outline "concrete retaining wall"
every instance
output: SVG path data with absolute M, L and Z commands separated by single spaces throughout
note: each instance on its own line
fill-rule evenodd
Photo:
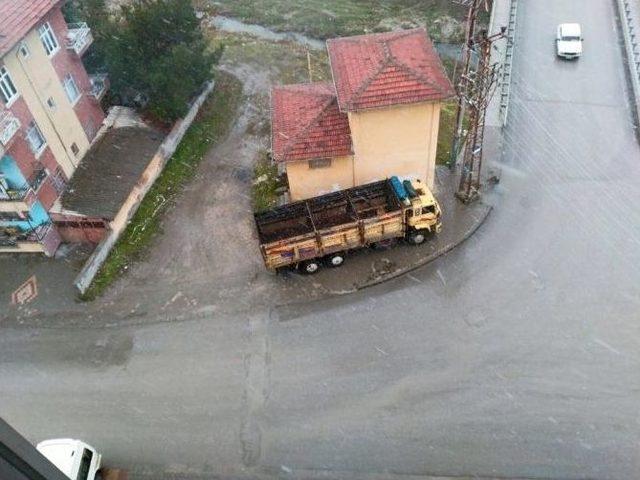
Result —
M 171 157 L 206 99 L 214 87 L 214 82 L 208 82 L 201 93 L 193 103 L 187 115 L 176 123 L 161 145 L 135 185 L 113 220 L 110 224 L 110 231 L 97 247 L 85 264 L 73 283 L 81 293 L 85 293 L 91 284 L 98 271 L 108 256 L 111 250 L 125 229 L 128 223 L 137 210 L 144 197 L 159 176 L 167 162 Z
M 640 34 L 640 7 L 635 0 L 615 0 L 619 15 L 624 42 L 626 57 L 629 70 L 633 96 L 633 109 L 637 121 L 640 122 L 640 49 L 637 34 Z

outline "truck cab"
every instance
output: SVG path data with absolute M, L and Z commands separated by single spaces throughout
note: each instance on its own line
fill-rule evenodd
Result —
M 405 208 L 407 235 L 407 240 L 413 244 L 422 244 L 426 239 L 428 233 L 439 233 L 442 227 L 441 218 L 442 214 L 440 206 L 430 190 L 419 180 L 405 180 L 403 183 L 407 196 L 405 203 Z
M 71 480 L 94 480 L 101 464 L 101 455 L 91 446 L 79 440 L 66 438 L 48 440 L 38 443 L 36 449 L 41 453 Z

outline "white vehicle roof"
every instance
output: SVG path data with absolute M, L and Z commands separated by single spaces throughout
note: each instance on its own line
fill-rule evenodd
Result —
M 561 35 L 564 37 L 573 37 L 571 36 L 580 37 L 581 35 L 581 28 L 580 24 L 576 23 L 565 23 L 560 25 Z
M 77 452 L 83 443 L 78 440 L 64 438 L 62 439 L 53 439 L 40 442 L 36 447 L 43 455 L 68 477 L 73 478 L 74 473 L 73 470 L 76 458 Z

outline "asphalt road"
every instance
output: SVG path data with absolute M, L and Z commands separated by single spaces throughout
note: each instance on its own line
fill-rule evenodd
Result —
M 473 475 L 494 477 L 631 479 L 640 477 L 640 154 L 629 109 L 623 64 L 612 0 L 526 0 L 520 2 L 513 93 L 501 185 L 491 200 L 497 207 L 488 222 L 467 244 L 431 265 L 400 280 L 329 302 L 220 315 L 176 323 L 95 330 L 72 329 L 4 330 L 0 339 L 0 414 L 34 441 L 54 435 L 84 438 L 104 452 L 106 462 L 144 472 L 301 475 L 321 472 L 347 478 L 360 474 Z M 576 63 L 561 62 L 554 57 L 553 33 L 557 24 L 567 20 L 583 23 L 586 55 Z

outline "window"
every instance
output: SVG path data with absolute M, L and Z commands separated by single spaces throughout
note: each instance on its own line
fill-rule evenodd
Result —
M 4 66 L 0 68 L 0 93 L 6 105 L 10 104 L 17 96 L 17 91 L 7 70 Z
M 74 79 L 71 74 L 67 74 L 64 79 L 63 84 L 66 94 L 70 102 L 73 104 L 77 101 L 80 95 L 80 92 Z
M 38 28 L 38 32 L 43 45 L 48 56 L 51 56 L 56 53 L 59 49 L 59 45 L 49 23 L 49 21 Z
M 427 206 L 422 208 L 422 214 L 435 214 L 435 206 L 433 205 L 429 206 Z
M 78 471 L 77 480 L 87 480 L 88 478 L 90 468 L 93 455 L 92 452 L 87 449 L 84 449 L 80 463 L 79 469 Z
M 30 52 L 28 46 L 24 42 L 20 44 L 19 48 L 19 52 L 21 56 L 25 59 L 29 57 L 30 56 Z
M 35 122 L 31 122 L 27 130 L 27 139 L 29 143 L 31 149 L 35 156 L 39 156 L 42 152 L 46 146 L 46 141 L 41 131 Z
M 327 168 L 331 167 L 331 159 L 329 158 L 323 158 L 319 159 L 313 159 L 308 161 L 308 165 L 310 169 L 314 169 Z
M 72 143 L 70 148 L 74 155 L 77 156 L 79 153 L 79 149 L 76 143 Z

